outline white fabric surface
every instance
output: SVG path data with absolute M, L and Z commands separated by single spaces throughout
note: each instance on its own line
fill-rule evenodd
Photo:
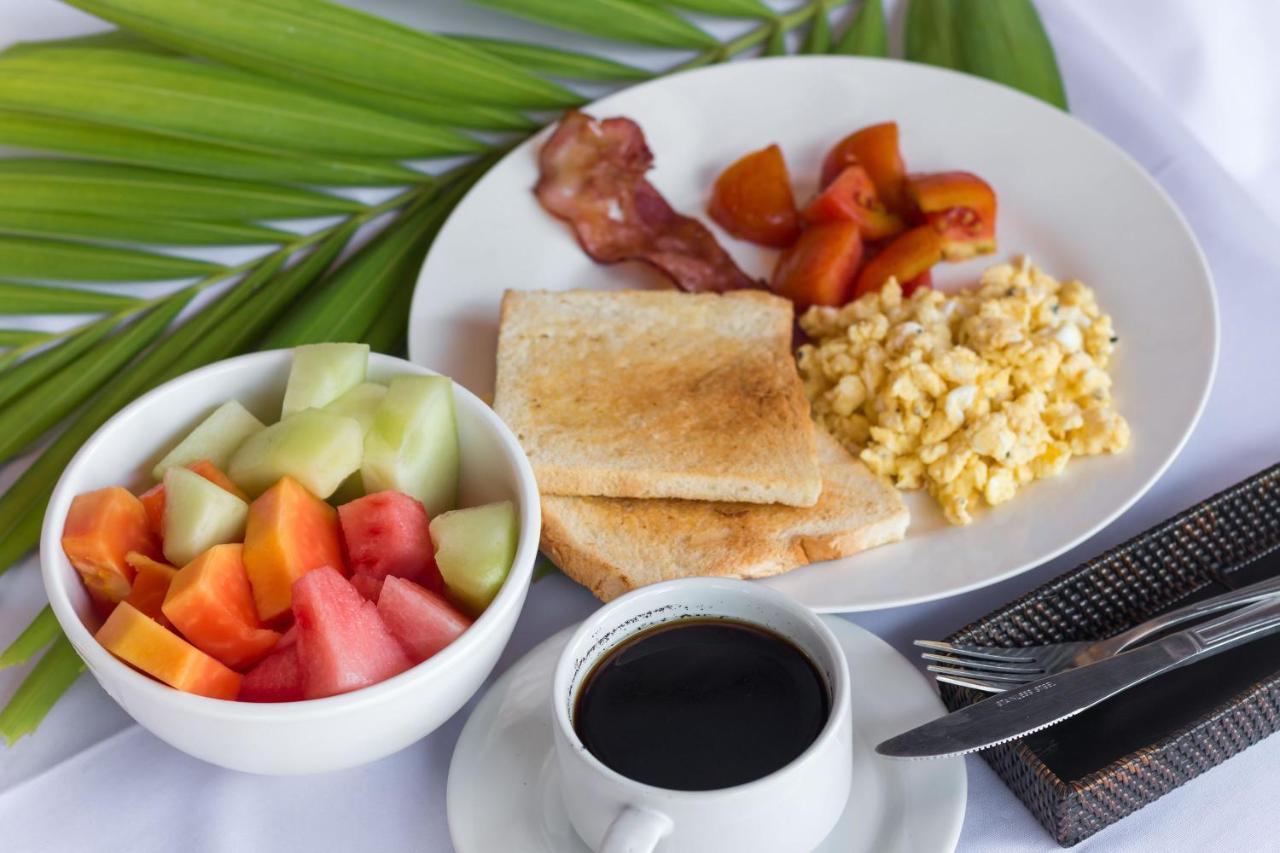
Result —
M 1041 0 L 1041 7 L 1062 65 L 1074 113 L 1128 150 L 1162 183 L 1189 219 L 1213 266 L 1221 306 L 1223 338 L 1218 380 L 1205 416 L 1182 455 L 1152 492 L 1101 535 L 1058 560 L 998 585 L 940 602 L 849 617 L 906 652 L 911 638 L 943 635 L 1212 492 L 1280 459 L 1280 395 L 1274 375 L 1280 360 L 1280 139 L 1280 62 L 1272 44 L 1280 26 L 1280 5 L 1268 0 L 1205 3 L 1195 0 Z M 420 744 L 368 767 L 316 777 L 272 779 L 227 772 L 179 754 L 136 726 L 87 676 L 77 684 L 35 735 L 0 753 L 0 851 L 43 851 L 450 850 L 443 805 L 448 761 L 468 708 Z M 1270 739 L 1082 844 L 1079 849 L 1176 851 L 1277 849 L 1280 814 L 1273 806 L 1280 787 L 1272 768 L 1280 758 L 1280 739 Z M 965 851 L 1053 850 L 1054 842 L 981 760 L 970 758 L 968 814 L 958 849 Z M 591 612 L 595 599 L 558 576 L 536 583 L 499 672 L 542 638 Z M 381 0 L 363 5 L 416 25 L 451 29 L 472 28 L 573 46 L 577 39 L 448 2 Z M 0 48 L 14 41 L 78 34 L 100 27 L 94 20 L 50 0 L 0 0 Z M 11 641 L 43 602 L 37 567 L 33 558 L 0 578 L 0 647 Z M 0 702 L 9 697 L 23 673 L 0 674 Z M 16 476 L 20 464 L 0 472 L 0 487 Z

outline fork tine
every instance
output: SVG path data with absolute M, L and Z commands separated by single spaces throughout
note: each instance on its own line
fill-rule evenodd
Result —
M 1003 686 L 979 679 L 974 679 L 938 674 L 935 677 L 938 682 L 945 683 L 991 693 L 1000 693 L 1005 692 L 1007 688 Z
M 956 645 L 941 641 L 927 640 L 915 640 L 913 645 L 935 651 L 953 654 L 958 656 L 989 660 L 1015 662 L 1035 662 L 1035 657 L 1020 649 L 996 647 L 981 647 L 966 645 Z
M 964 668 L 950 667 L 931 664 L 927 666 L 927 671 L 940 675 L 945 675 L 986 681 L 996 684 L 1002 684 L 1013 686 L 1025 684 L 1035 680 L 1036 676 L 1022 677 L 1016 675 L 990 672 L 975 672 Z
M 975 671 L 1001 673 L 1036 675 L 1044 674 L 1044 667 L 1037 663 L 1023 663 L 999 661 L 983 659 L 968 659 L 950 655 L 946 655 L 929 652 L 925 652 L 920 656 L 925 660 L 937 662 Z

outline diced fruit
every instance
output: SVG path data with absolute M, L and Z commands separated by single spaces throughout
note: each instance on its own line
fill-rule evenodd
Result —
M 384 582 L 377 604 L 377 610 L 384 623 L 408 655 L 416 662 L 422 662 L 448 645 L 470 626 L 471 621 L 440 596 L 412 582 L 390 575 Z
M 284 476 L 294 477 L 320 499 L 330 496 L 347 477 L 360 468 L 365 434 L 355 419 L 308 408 L 260 431 L 245 441 L 232 457 L 228 471 L 232 480 L 251 495 L 261 494 Z
M 387 386 L 370 382 L 363 382 L 348 391 L 324 407 L 324 411 L 333 414 L 352 418 L 359 422 L 363 432 L 367 434 L 372 425 L 376 410 L 387 393 Z
M 303 676 L 296 645 L 291 644 L 273 652 L 245 674 L 242 680 L 238 700 L 250 702 L 290 702 L 304 699 Z
M 169 621 L 162 612 L 162 605 L 173 578 L 177 571 L 174 567 L 157 561 L 143 554 L 136 552 L 129 552 L 126 556 L 126 561 L 136 570 L 130 593 L 124 600 L 143 613 L 166 627 L 170 625 Z
M 307 573 L 295 583 L 293 591 L 293 608 L 298 630 L 296 647 L 302 669 L 305 698 L 318 698 L 347 692 L 385 680 L 409 668 L 412 663 L 380 618 L 376 607 L 359 595 L 349 582 L 334 569 L 326 567 Z
M 245 501 L 186 468 L 176 467 L 166 471 L 164 485 L 165 491 L 163 552 L 167 560 L 174 566 L 183 566 L 214 545 L 239 541 L 243 538 L 249 507 Z
M 902 231 L 905 227 L 902 218 L 888 211 L 876 195 L 875 188 L 865 170 L 860 166 L 854 165 L 845 168 L 808 206 L 803 213 L 805 221 L 812 224 L 837 220 L 847 220 L 857 224 L 863 240 L 876 240 L 891 236 Z
M 269 622 L 288 612 L 291 605 L 291 591 L 295 581 L 309 571 L 325 566 L 343 569 L 342 547 L 336 510 L 309 492 L 296 480 L 285 477 L 254 501 L 250 508 L 244 543 L 243 558 L 250 582 L 258 615 L 262 621 Z
M 365 489 L 370 492 L 393 490 L 403 492 L 421 501 L 431 517 L 453 508 L 456 504 L 459 470 L 459 453 L 452 380 L 442 376 L 400 376 L 391 381 L 386 395 L 376 411 L 373 427 L 364 440 L 364 455 L 361 472 Z
M 108 651 L 139 670 L 176 689 L 214 698 L 235 699 L 239 691 L 241 676 L 126 603 L 120 603 L 98 631 L 96 638 Z
M 143 503 L 153 530 L 157 536 L 163 537 L 164 510 L 166 502 L 164 484 L 159 483 L 139 496 L 139 500 Z M 202 459 L 183 466 L 244 501 L 248 501 L 248 496 L 240 489 L 219 469 L 209 460 Z
M 365 380 L 370 347 L 366 344 L 340 343 L 324 343 L 294 347 L 293 362 L 287 382 L 281 413 L 282 419 L 308 408 L 320 408 L 328 405 Z
M 903 297 L 910 297 L 917 289 L 924 288 L 932 288 L 932 277 L 931 270 L 925 270 L 925 271 L 901 284 Z
M 897 122 L 886 122 L 866 127 L 845 138 L 832 149 L 824 160 L 822 171 L 822 182 L 824 186 L 834 180 L 846 166 L 857 164 L 864 168 L 875 186 L 878 196 L 890 211 L 902 214 L 907 212 L 908 204 L 904 189 L 905 167 L 899 147 Z
M 204 459 L 208 460 L 219 469 L 225 469 L 233 453 L 245 439 L 264 428 L 263 424 L 237 401 L 231 400 L 221 405 L 160 460 L 152 472 L 155 480 L 161 480 L 168 469 Z
M 774 270 L 771 286 L 774 292 L 796 303 L 797 313 L 810 305 L 839 306 L 848 301 L 862 256 L 862 242 L 858 225 L 848 220 L 838 220 L 807 228 L 797 242 L 780 257 Z
M 61 543 L 66 556 L 78 572 L 90 596 L 100 603 L 108 606 L 124 599 L 129 593 L 134 570 L 125 557 L 131 550 L 153 558 L 160 556 L 159 542 L 152 532 L 146 510 L 140 500 L 122 487 L 109 487 L 76 496 L 72 502 L 65 521 Z
M 942 236 L 941 252 L 944 258 L 951 261 L 965 260 L 975 255 L 994 252 L 996 248 L 995 228 L 997 211 L 996 195 L 990 185 L 974 174 L 960 171 L 912 175 L 907 178 L 906 185 L 911 201 L 929 224 Z
M 878 290 L 893 276 L 901 283 L 910 281 L 928 270 L 941 260 L 941 237 L 930 225 L 923 225 L 904 232 L 882 248 L 880 252 L 864 266 L 858 277 L 854 297 Z
M 506 578 L 514 559 L 518 537 L 518 526 L 514 508 L 510 500 L 445 513 L 434 518 L 430 524 L 431 536 L 436 545 L 436 559 L 450 598 L 466 613 L 475 616 L 482 612 L 495 597 Z
M 379 599 L 383 584 L 384 578 L 377 578 L 363 574 L 353 574 L 350 579 L 352 586 L 367 600 L 376 603 Z
M 400 492 L 384 491 L 369 495 L 341 506 L 338 510 L 350 571 L 379 579 L 391 575 L 410 579 L 438 592 L 443 592 L 443 582 L 436 565 L 427 512 L 420 502 Z
M 727 168 L 716 180 L 708 209 L 711 218 L 736 237 L 766 246 L 784 248 L 794 242 L 800 231 L 800 223 L 784 158 L 777 144 L 746 155 Z
M 273 649 L 280 637 L 276 632 L 260 627 L 248 578 L 242 560 L 242 545 L 224 544 L 210 548 L 181 569 L 174 577 L 162 608 L 166 617 L 191 643 L 233 669 L 243 669 L 256 663 Z

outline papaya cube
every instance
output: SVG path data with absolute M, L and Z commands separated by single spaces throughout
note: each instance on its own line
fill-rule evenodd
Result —
M 96 634 L 99 642 L 112 654 L 139 670 L 176 689 L 213 698 L 235 699 L 239 691 L 241 676 L 145 615 L 128 603 L 120 603 Z
M 79 574 L 91 597 L 100 604 L 111 605 L 122 600 L 129 594 L 135 571 L 126 560 L 126 555 L 132 551 L 154 558 L 160 557 L 160 543 L 151 529 L 146 511 L 140 500 L 123 487 L 110 487 L 75 496 L 65 521 L 61 543 L 66 555 Z
M 266 623 L 288 613 L 291 607 L 293 582 L 309 571 L 328 565 L 345 572 L 337 513 L 332 507 L 311 493 L 296 480 L 286 475 L 251 504 L 245 538 L 243 557 L 259 618 Z
M 238 544 L 221 544 L 207 549 L 175 574 L 162 606 L 164 616 L 195 646 L 233 669 L 245 669 L 265 657 L 278 642 L 279 633 L 260 627 L 250 585 L 242 559 L 242 546 Z
M 149 526 L 154 535 L 162 540 L 163 536 L 163 524 L 166 499 L 165 490 L 163 483 L 159 483 L 139 495 L 139 500 L 142 504 L 147 515 Z
M 167 627 L 171 624 L 162 611 L 162 604 L 167 594 L 172 580 L 177 571 L 173 566 L 157 561 L 139 552 L 129 552 L 126 556 L 126 561 L 135 571 L 132 588 L 129 594 L 124 600 L 149 617 Z

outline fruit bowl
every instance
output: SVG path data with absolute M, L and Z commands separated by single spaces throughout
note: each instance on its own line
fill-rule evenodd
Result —
M 291 351 L 281 350 L 251 354 L 215 363 L 172 380 L 133 402 L 101 427 L 75 455 L 54 489 L 43 524 L 40 555 L 45 589 L 58 622 L 97 681 L 137 722 L 170 745 L 203 760 L 232 769 L 265 774 L 294 774 L 320 772 L 363 764 L 396 752 L 433 731 L 471 698 L 491 671 L 512 632 L 529 587 L 539 539 L 541 509 L 532 470 L 515 437 L 484 402 L 455 383 L 454 390 L 461 459 L 461 506 L 508 500 L 514 503 L 520 528 L 515 558 L 505 583 L 483 614 L 452 644 L 424 662 L 386 681 L 346 694 L 301 702 L 260 704 L 213 699 L 175 690 L 144 675 L 109 654 L 93 636 L 101 622 L 76 572 L 60 547 L 64 521 L 74 495 L 111 485 L 140 484 L 167 448 L 222 402 L 235 397 L 259 417 L 276 417 L 291 364 Z M 369 359 L 369 379 L 383 382 L 396 375 L 434 373 L 402 359 L 372 353 Z

